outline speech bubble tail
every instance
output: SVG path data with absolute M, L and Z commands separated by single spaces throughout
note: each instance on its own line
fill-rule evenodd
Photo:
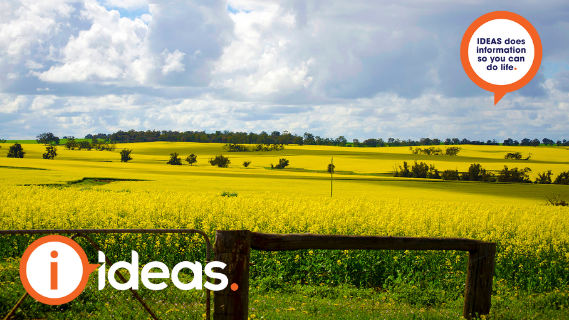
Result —
M 495 105 L 504 97 L 507 92 L 495 92 L 494 95 L 494 105 Z
M 85 270 L 88 275 L 89 275 L 97 269 L 100 265 L 101 264 L 88 264 L 87 266 L 86 264 Z

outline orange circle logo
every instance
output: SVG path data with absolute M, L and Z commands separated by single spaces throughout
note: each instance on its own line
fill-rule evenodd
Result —
M 89 264 L 87 257 L 84 251 L 76 242 L 69 238 L 58 235 L 49 235 L 41 238 L 35 241 L 27 248 L 22 257 L 20 264 L 20 277 L 23 285 L 28 294 L 40 302 L 51 305 L 60 305 L 71 301 L 77 297 L 84 289 L 88 281 L 90 274 L 100 265 L 96 264 Z
M 460 51 L 461 62 L 466 73 L 471 80 L 481 88 L 494 93 L 494 104 L 498 103 L 505 94 L 520 89 L 531 81 L 539 69 L 542 58 L 542 43 L 536 30 L 530 22 L 518 14 L 505 11 L 496 11 L 484 15 L 475 20 L 467 29 L 462 39 Z

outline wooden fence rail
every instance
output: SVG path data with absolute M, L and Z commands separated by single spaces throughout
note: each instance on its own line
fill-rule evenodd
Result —
M 214 320 L 248 319 L 249 266 L 251 249 L 266 251 L 282 251 L 308 249 L 352 250 L 364 249 L 381 250 L 456 250 L 469 252 L 463 316 L 468 319 L 482 315 L 490 314 L 492 282 L 494 270 L 496 243 L 458 238 L 423 238 L 401 237 L 365 236 L 321 235 L 309 234 L 276 234 L 256 233 L 245 230 L 235 231 L 217 231 L 214 247 L 215 260 L 223 262 L 228 266 L 221 272 L 227 276 L 230 284 L 237 284 L 237 290 L 232 290 L 231 286 L 214 294 Z

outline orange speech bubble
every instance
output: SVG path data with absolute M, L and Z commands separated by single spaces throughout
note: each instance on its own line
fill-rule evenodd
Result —
M 540 38 L 536 30 L 529 21 L 517 14 L 505 11 L 496 11 L 484 15 L 475 20 L 467 29 L 462 39 L 460 51 L 461 61 L 465 72 L 472 81 L 481 88 L 494 93 L 494 105 L 496 105 L 505 94 L 520 89 L 531 81 L 539 69 L 542 58 L 542 46 Z M 482 26 L 486 25 L 484 36 L 493 32 L 502 34 L 507 33 L 516 28 L 511 22 L 515 23 L 525 30 L 530 38 L 522 45 L 523 53 L 516 52 L 522 50 L 519 46 L 522 40 L 514 37 L 514 44 L 507 50 L 520 55 L 515 57 L 511 56 L 506 59 L 503 52 L 505 48 L 501 48 L 502 52 L 495 46 L 503 44 L 507 45 L 506 40 L 510 43 L 510 38 L 505 39 L 492 37 L 476 38 L 476 49 L 478 53 L 479 45 L 487 45 L 480 48 L 486 56 L 478 55 L 477 60 L 473 59 L 471 47 L 473 43 L 473 37 Z M 530 66 L 527 61 L 520 62 L 514 60 L 520 60 L 527 51 L 533 52 L 533 59 Z M 508 25 L 502 30 L 491 29 L 488 23 L 492 23 L 496 26 Z M 481 64 L 473 67 L 473 60 Z M 485 72 L 481 65 L 485 65 L 486 70 L 491 72 Z M 488 59 L 480 61 L 481 57 Z
M 22 257 L 20 264 L 20 277 L 23 285 L 28 294 L 40 302 L 51 305 L 60 305 L 71 301 L 79 295 L 84 289 L 88 281 L 90 274 L 100 265 L 96 264 L 89 264 L 87 257 L 84 251 L 76 242 L 69 238 L 58 235 L 49 235 L 36 240 L 27 248 Z M 59 296 L 53 297 L 47 296 L 45 292 L 55 291 L 61 289 L 61 284 L 65 283 L 72 276 L 68 273 L 65 273 L 65 266 L 70 263 L 80 269 L 75 272 L 78 276 L 75 282 L 71 284 L 71 288 Z M 72 253 L 71 257 L 60 254 L 58 250 L 62 253 Z M 57 250 L 51 250 L 50 246 L 60 248 Z M 44 283 L 43 290 L 37 290 Z M 50 272 L 41 272 L 46 269 Z M 36 273 L 40 273 L 39 278 Z

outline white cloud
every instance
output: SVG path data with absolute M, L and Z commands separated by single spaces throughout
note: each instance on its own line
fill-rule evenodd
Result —
M 149 14 L 142 14 L 140 18 L 140 19 L 146 23 L 150 23 L 152 20 L 152 16 Z
M 56 96 L 37 96 L 32 102 L 31 107 L 30 105 L 30 110 L 38 110 L 43 109 L 52 105 L 55 101 Z
M 43 64 L 36 62 L 32 60 L 28 60 L 25 65 L 27 68 L 32 69 L 40 69 L 44 67 Z
M 27 100 L 28 100 L 26 96 L 18 96 L 13 100 L 11 100 L 9 96 L 5 95 L 0 95 L 0 113 L 14 113 L 19 110 L 26 104 Z
M 12 14 L 1 16 L 0 25 L 0 56 L 7 56 L 12 63 L 16 63 L 22 59 L 32 54 L 32 49 L 37 46 L 41 47 L 50 36 L 58 31 L 59 27 L 57 20 L 68 17 L 74 9 L 67 1 L 63 0 L 39 1 L 26 0 L 19 2 L 11 2 L 3 3 L 0 11 Z
M 104 2 L 105 6 L 112 7 L 128 9 L 135 9 L 144 7 L 148 6 L 148 1 L 146 0 L 104 0 Z
M 54 66 L 42 73 L 34 73 L 39 79 L 49 82 L 75 82 L 98 81 L 123 81 L 127 83 L 132 82 L 133 62 L 145 54 L 144 39 L 148 27 L 140 20 L 131 20 L 127 18 L 120 18 L 118 11 L 109 11 L 95 3 L 89 2 L 85 4 L 86 10 L 81 12 L 83 18 L 93 22 L 90 29 L 81 31 L 77 37 L 71 37 L 65 47 L 61 49 L 61 64 Z
M 164 60 L 164 64 L 162 68 L 162 75 L 166 75 L 173 72 L 177 73 L 185 71 L 184 64 L 182 61 L 185 55 L 186 54 L 177 50 L 170 54 L 166 48 L 161 55 Z

